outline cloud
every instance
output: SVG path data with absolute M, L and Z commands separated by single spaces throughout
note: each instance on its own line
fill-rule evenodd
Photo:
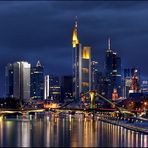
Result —
M 26 60 L 35 65 L 37 60 L 40 59 L 46 69 L 46 73 L 57 73 L 60 75 L 69 74 L 71 73 L 72 49 L 72 32 L 75 16 L 78 16 L 78 33 L 80 42 L 84 45 L 90 45 L 92 48 L 93 58 L 99 61 L 102 67 L 104 62 L 105 52 L 107 45 L 107 37 L 110 36 L 112 40 L 112 49 L 117 52 L 121 56 L 123 68 L 128 67 L 137 66 L 141 68 L 141 74 L 146 77 L 148 75 L 147 64 L 146 62 L 148 53 L 148 44 L 147 40 L 148 36 L 147 32 L 148 20 L 148 2 L 134 2 L 124 1 L 116 2 L 104 1 L 100 2 L 94 1 L 70 1 L 72 2 L 64 1 L 45 1 L 41 2 L 37 1 L 26 1 L 22 2 L 18 1 L 12 2 L 8 1 L 6 2 L 0 2 L 0 57 L 1 61 L 0 72 L 4 77 L 4 67 L 7 63 L 16 61 L 17 60 Z M 3 91 L 1 88 L 0 93 L 1 95 Z M 4 83 L 3 78 L 0 82 Z

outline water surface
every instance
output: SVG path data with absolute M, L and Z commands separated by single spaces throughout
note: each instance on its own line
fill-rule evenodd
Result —
M 55 117 L 55 115 L 48 113 L 45 114 L 32 116 L 28 116 L 26 119 L 8 118 L 0 122 L 0 146 L 5 147 L 15 146 L 20 147 L 29 147 L 33 146 L 44 147 L 57 147 L 61 146 L 66 147 L 66 146 L 71 147 L 148 147 L 148 135 L 141 133 L 135 132 L 122 127 L 103 122 L 96 119 L 86 118 L 80 116 L 80 115 L 72 117 L 68 115 L 60 117 Z

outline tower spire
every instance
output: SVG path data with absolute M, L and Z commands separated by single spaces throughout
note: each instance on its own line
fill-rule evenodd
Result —
M 39 60 L 38 59 L 36 66 L 39 67 L 41 66 L 41 64 Z
M 72 43 L 74 49 L 78 43 L 79 45 L 79 42 L 77 32 L 77 26 L 78 28 L 77 21 L 77 17 L 76 15 L 75 21 L 75 25 L 73 30 Z
M 77 28 L 77 15 L 75 18 L 75 28 Z
M 108 49 L 110 52 L 111 48 L 111 41 L 109 36 L 108 41 Z

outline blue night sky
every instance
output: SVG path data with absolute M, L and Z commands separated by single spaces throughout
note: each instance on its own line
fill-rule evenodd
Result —
M 7 63 L 23 60 L 27 61 L 34 66 L 39 59 L 44 66 L 46 74 L 51 73 L 56 74 L 60 76 L 64 75 L 71 74 L 72 70 L 72 31 L 74 24 L 74 19 L 76 15 L 78 18 L 78 29 L 79 41 L 84 45 L 88 45 L 92 47 L 92 57 L 99 62 L 100 69 L 102 69 L 105 55 L 105 51 L 107 48 L 107 39 L 110 35 L 112 42 L 111 48 L 121 56 L 122 64 L 122 68 L 135 66 L 141 68 L 141 74 L 143 79 L 147 79 L 148 73 L 147 63 L 148 49 L 148 2 L 123 2 L 125 1 L 116 2 L 104 1 L 100 2 L 94 1 L 95 2 L 71 1 L 72 2 L 64 1 L 41 1 L 43 2 L 35 1 L 23 1 L 25 2 L 17 1 L 13 2 L 9 1 L 4 2 L 0 2 L 0 68 L 0 81 L 1 85 L 0 92 L 0 96 L 4 96 L 4 70 Z

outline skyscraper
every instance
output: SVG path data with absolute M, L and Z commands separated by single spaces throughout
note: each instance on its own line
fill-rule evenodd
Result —
M 36 65 L 36 66 L 31 68 L 31 97 L 37 99 L 43 99 L 44 97 L 44 71 L 43 67 L 40 63 L 40 61 L 38 61 Z
M 5 68 L 5 83 L 6 97 L 13 97 L 13 72 L 14 74 L 13 69 L 13 64 L 7 64 L 7 66 Z
M 72 40 L 73 48 L 73 95 L 74 99 L 78 99 L 82 93 L 89 91 L 91 88 L 91 47 L 87 46 L 83 47 L 82 46 L 79 42 L 77 32 L 77 21 L 76 19 L 75 24 L 73 31 L 73 36 Z
M 111 50 L 111 46 L 110 37 L 108 40 L 108 48 L 106 52 L 106 76 L 108 80 L 108 82 L 110 82 L 110 84 L 109 84 L 107 90 L 108 88 L 108 93 L 107 97 L 110 98 L 112 97 L 113 90 L 116 89 L 119 96 L 121 96 L 121 92 L 122 88 L 121 87 L 121 58 L 118 56 L 119 55 Z
M 30 100 L 30 69 L 31 65 L 27 62 L 21 61 L 19 62 L 15 62 L 13 65 L 14 74 L 13 81 L 14 79 L 13 88 L 14 98 L 21 100 L 19 101 L 23 101 L 26 102 L 29 98 Z

